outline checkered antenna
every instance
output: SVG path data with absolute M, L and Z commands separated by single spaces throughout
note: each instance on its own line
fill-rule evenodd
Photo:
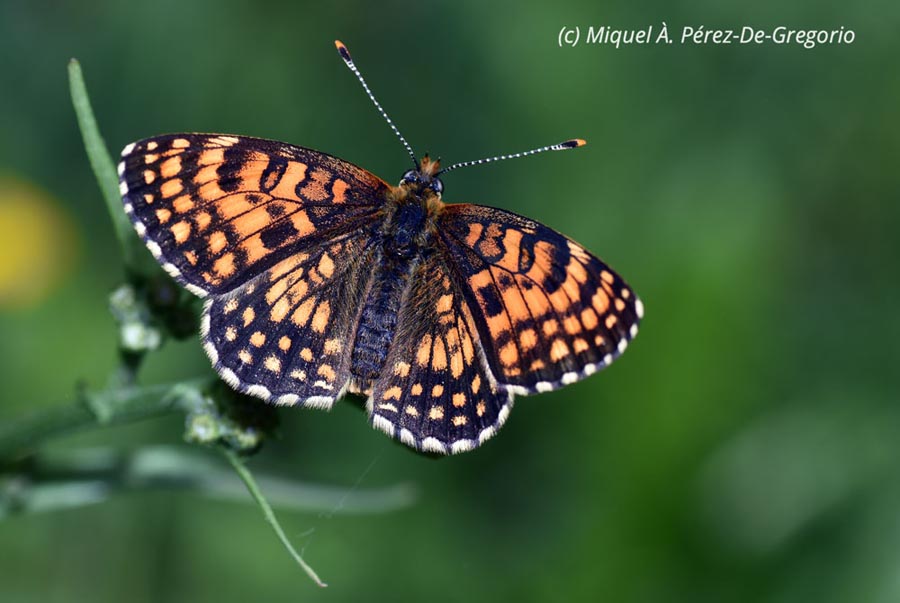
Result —
M 354 63 L 347 47 L 340 40 L 335 40 L 335 45 L 341 57 L 349 68 L 357 78 L 363 87 L 368 96 L 394 133 L 399 139 L 412 159 L 417 169 L 419 169 L 420 165 L 412 148 L 403 136 L 377 100 L 358 69 Z
M 476 160 L 457 163 L 439 170 L 434 176 L 436 177 L 444 173 L 463 167 L 478 165 L 509 159 L 523 157 L 540 153 L 547 151 L 557 151 L 580 147 L 585 145 L 586 141 L 582 139 L 572 139 L 556 144 L 542 147 L 522 152 L 497 156 Z

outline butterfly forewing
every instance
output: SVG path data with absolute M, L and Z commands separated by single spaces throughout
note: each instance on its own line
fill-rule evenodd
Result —
M 277 263 L 287 254 L 355 230 L 372 221 L 389 186 L 371 173 L 326 154 L 282 143 L 253 138 L 221 135 L 177 134 L 146 139 L 125 147 L 119 170 L 124 205 L 137 230 L 165 269 L 198 295 L 221 294 L 241 286 Z

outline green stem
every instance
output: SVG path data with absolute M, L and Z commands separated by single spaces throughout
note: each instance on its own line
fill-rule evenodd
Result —
M 92 427 L 125 423 L 164 414 L 176 408 L 179 402 L 178 388 L 185 388 L 185 383 L 137 387 L 82 394 L 81 403 L 62 405 L 35 412 L 25 416 L 0 422 L 0 462 L 11 460 L 37 448 L 43 441 L 55 436 L 77 432 Z M 208 382 L 207 378 L 188 383 L 197 385 Z
M 139 270 L 138 263 L 143 257 L 142 245 L 123 209 L 119 188 L 116 168 L 100 133 L 94 115 L 83 78 L 81 67 L 77 60 L 71 59 L 68 66 L 70 92 L 88 157 L 112 220 L 116 236 L 123 254 L 123 262 L 128 270 Z
M 271 507 L 263 495 L 254 478 L 240 457 L 234 451 L 223 447 L 221 450 L 244 483 L 250 493 L 262 511 L 265 519 L 271 526 L 282 543 L 295 560 L 312 580 L 320 587 L 327 587 L 327 584 L 323 582 L 312 568 L 304 561 L 302 557 L 294 548 L 277 519 Z
M 101 503 L 120 493 L 160 490 L 183 490 L 218 500 L 256 504 L 247 495 L 246 486 L 230 467 L 206 453 L 182 446 L 146 446 L 124 450 L 109 447 L 41 450 L 5 467 L 0 472 L 0 521 L 11 516 L 49 512 Z M 267 499 L 274 508 L 297 511 L 328 513 L 384 513 L 407 507 L 414 501 L 413 488 L 403 484 L 373 489 L 359 489 L 301 482 L 264 472 L 254 472 L 259 487 L 267 492 Z

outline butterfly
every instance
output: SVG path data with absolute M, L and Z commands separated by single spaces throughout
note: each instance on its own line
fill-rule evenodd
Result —
M 574 241 L 537 222 L 505 210 L 477 205 L 443 203 L 441 174 L 459 167 L 585 144 L 577 139 L 527 152 L 462 163 L 441 169 L 439 160 L 417 157 L 370 91 L 343 44 L 336 42 L 338 51 L 411 156 L 415 165 L 395 187 L 364 169 L 320 151 L 257 138 L 215 134 L 169 134 L 126 145 L 118 169 L 124 209 L 141 238 L 165 270 L 190 291 L 205 300 L 200 328 L 203 346 L 219 376 L 234 389 L 275 404 L 328 409 L 347 392 L 364 395 L 371 425 L 416 450 L 439 455 L 473 450 L 495 434 L 508 418 L 515 396 L 550 391 L 590 375 L 612 363 L 635 337 L 644 307 L 634 292 L 611 268 Z

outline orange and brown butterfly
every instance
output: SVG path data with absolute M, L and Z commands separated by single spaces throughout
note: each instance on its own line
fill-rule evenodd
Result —
M 462 163 L 442 169 L 427 156 L 420 162 L 367 87 L 344 44 L 336 43 L 339 52 L 416 163 L 395 187 L 363 169 L 322 152 L 278 142 L 233 135 L 177 134 L 153 137 L 125 146 L 119 171 L 124 208 L 145 244 L 170 275 L 205 301 L 201 327 L 203 345 L 219 375 L 235 389 L 276 404 L 329 409 L 346 392 L 365 395 L 371 425 L 417 450 L 445 454 L 472 450 L 494 435 L 507 419 L 515 396 L 549 391 L 581 379 L 611 364 L 635 336 L 644 308 L 632 289 L 609 267 L 577 243 L 539 223 L 507 211 L 478 205 L 443 203 L 441 174 L 458 167 L 584 145 L 579 139 L 521 153 Z

